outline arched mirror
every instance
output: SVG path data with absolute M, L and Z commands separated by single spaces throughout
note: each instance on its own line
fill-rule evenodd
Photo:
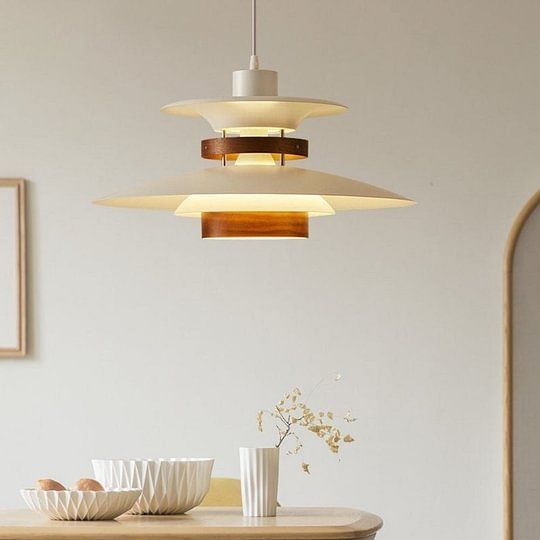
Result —
M 517 218 L 512 228 L 508 241 L 505 262 L 505 304 L 504 413 L 505 423 L 504 444 L 505 456 L 504 479 L 505 503 L 505 540 L 538 540 L 540 532 L 540 190 L 530 199 Z

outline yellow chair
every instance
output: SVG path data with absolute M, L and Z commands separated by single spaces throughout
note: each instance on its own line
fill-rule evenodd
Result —
M 233 478 L 225 478 L 217 477 L 211 479 L 209 491 L 200 506 L 242 507 L 242 505 L 240 480 Z M 278 501 L 277 506 L 281 506 Z
M 240 480 L 232 478 L 221 478 L 211 478 L 209 491 L 200 506 L 222 506 L 235 507 L 242 506 Z

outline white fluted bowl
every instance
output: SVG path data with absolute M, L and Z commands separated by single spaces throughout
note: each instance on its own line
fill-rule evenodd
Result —
M 214 460 L 210 458 L 180 458 L 176 459 L 102 459 L 92 460 L 95 477 L 105 488 L 142 488 L 142 495 L 129 512 L 133 514 L 182 514 L 199 505 L 207 493 L 210 486 L 210 481 Z
M 53 520 L 111 520 L 127 512 L 135 503 L 141 495 L 141 489 L 120 489 L 101 491 L 80 491 L 76 490 L 48 491 L 37 489 L 23 489 L 19 491 L 29 508 L 44 515 Z

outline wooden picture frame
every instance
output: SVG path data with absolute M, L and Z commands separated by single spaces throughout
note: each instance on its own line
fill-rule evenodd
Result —
M 503 475 L 504 514 L 503 525 L 504 540 L 521 540 L 515 537 L 515 528 L 514 524 L 515 516 L 515 476 L 514 472 L 515 438 L 514 412 L 516 396 L 514 390 L 515 377 L 514 340 L 515 299 L 514 290 L 514 266 L 516 250 L 520 236 L 529 218 L 540 205 L 540 190 L 529 199 L 514 222 L 509 235 L 506 247 L 504 263 L 504 348 L 503 371 L 503 450 L 504 454 Z
M 26 238 L 25 215 L 25 181 L 21 179 L 0 179 L 0 224 L 0 258 L 5 259 L 0 261 L 4 266 L 0 269 L 4 274 L 4 279 L 0 280 L 0 299 L 3 303 L 0 307 L 0 321 L 3 327 L 0 331 L 0 357 L 18 357 L 26 355 Z

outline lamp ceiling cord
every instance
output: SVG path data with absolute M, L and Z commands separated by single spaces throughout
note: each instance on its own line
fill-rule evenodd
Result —
M 250 70 L 254 70 L 259 69 L 259 62 L 257 54 L 257 37 L 256 20 L 257 0 L 252 0 L 251 3 L 252 7 L 251 14 L 251 49 L 250 66 Z

